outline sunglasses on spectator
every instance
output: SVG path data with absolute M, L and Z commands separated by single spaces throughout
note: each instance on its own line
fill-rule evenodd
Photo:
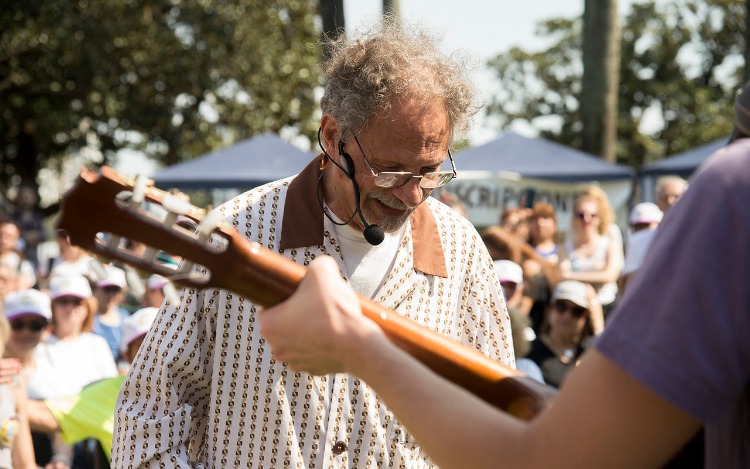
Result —
M 13 331 L 20 331 L 24 329 L 27 329 L 33 332 L 38 332 L 42 330 L 47 326 L 47 322 L 43 320 L 31 320 L 27 321 L 22 319 L 12 319 L 10 322 L 10 326 Z
M 517 288 L 517 284 L 514 282 L 501 282 L 501 286 L 506 297 L 506 298 L 511 297 L 513 296 Z
M 553 305 L 556 312 L 563 315 L 566 311 L 570 311 L 573 317 L 577 319 L 582 317 L 586 314 L 588 310 L 580 306 L 562 301 L 556 301 Z
M 592 220 L 597 218 L 599 214 L 595 213 L 577 212 L 575 214 L 577 218 L 583 221 L 590 219 Z

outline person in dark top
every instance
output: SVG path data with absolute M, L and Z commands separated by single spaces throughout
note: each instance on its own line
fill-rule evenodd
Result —
M 567 374 L 578 362 L 591 338 L 603 329 L 603 319 L 601 307 L 596 300 L 596 293 L 590 285 L 576 281 L 562 281 L 554 289 L 541 332 L 532 343 L 530 352 L 526 356 L 538 365 L 547 384 L 559 388 Z

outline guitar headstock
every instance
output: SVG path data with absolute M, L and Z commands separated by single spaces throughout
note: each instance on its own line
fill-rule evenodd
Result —
M 199 288 L 213 285 L 211 271 L 216 268 L 210 254 L 221 252 L 227 235 L 223 232 L 218 213 L 207 212 L 190 204 L 187 195 L 168 192 L 153 187 L 153 181 L 145 177 L 128 178 L 106 166 L 98 173 L 84 169 L 75 183 L 62 197 L 58 228 L 67 231 L 71 242 L 99 256 L 112 260 L 117 260 L 141 270 L 161 275 L 179 283 Z M 145 251 L 136 251 L 127 246 L 129 241 L 146 245 Z M 179 268 L 166 260 L 175 258 L 183 259 Z M 194 270 L 196 263 L 206 268 Z M 200 276 L 200 270 L 207 273 Z

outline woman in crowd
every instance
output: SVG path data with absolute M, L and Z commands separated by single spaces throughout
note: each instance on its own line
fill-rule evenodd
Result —
M 28 383 L 30 397 L 37 399 L 44 399 L 75 394 L 88 384 L 100 379 L 118 375 L 117 368 L 105 340 L 97 335 L 91 333 L 95 308 L 88 280 L 80 275 L 54 276 L 50 281 L 49 294 L 51 299 L 52 313 L 49 337 L 35 349 L 36 368 Z
M 556 265 L 558 262 L 558 249 L 556 237 L 557 233 L 557 224 L 555 210 L 551 205 L 545 202 L 539 202 L 533 205 L 531 214 L 529 218 L 529 243 L 541 258 L 550 263 Z
M 589 285 L 575 281 L 563 281 L 558 284 L 553 292 L 550 306 L 547 311 L 546 320 L 540 333 L 531 345 L 531 349 L 527 356 L 538 365 L 541 370 L 545 383 L 557 387 L 561 385 L 568 372 L 574 367 L 585 350 L 590 338 L 603 331 L 603 316 L 594 291 Z
M 522 266 L 524 278 L 524 294 L 519 306 L 519 310 L 530 319 L 533 331 L 537 334 L 542 324 L 545 309 L 552 290 L 559 280 L 559 275 L 554 265 L 542 259 L 529 244 L 521 241 L 513 234 L 498 226 L 487 228 L 481 232 L 481 236 L 493 260 L 508 260 Z
M 91 267 L 92 257 L 81 248 L 72 244 L 69 239 L 67 231 L 63 230 L 57 230 L 55 234 L 55 240 L 59 249 L 59 256 L 48 260 L 45 265 L 40 265 L 40 276 L 45 279 L 57 275 L 68 275 L 75 274 L 82 275 L 88 278 L 92 277 Z
M 121 355 L 120 344 L 122 334 L 123 320 L 130 315 L 127 310 L 122 307 L 124 301 L 127 284 L 125 271 L 117 267 L 108 264 L 105 277 L 97 281 L 95 292 L 98 303 L 98 310 L 94 322 L 93 332 L 106 340 L 113 358 L 116 362 L 120 363 L 124 361 Z
M 0 467 L 5 468 L 28 469 L 36 469 L 34 453 L 28 419 L 27 408 L 27 395 L 24 381 L 17 373 L 14 378 L 7 382 L 0 383 Z M 49 301 L 44 294 L 35 290 L 27 290 L 22 292 L 14 292 L 8 295 L 4 303 L 5 314 L 15 321 L 14 330 L 19 330 L 19 324 L 27 322 L 33 325 L 32 329 L 41 324 L 46 325 L 45 315 L 49 313 Z M 0 355 L 6 355 L 11 333 L 10 323 L 6 317 L 0 316 Z
M 9 377 L 21 373 L 26 382 L 34 373 L 36 369 L 35 351 L 37 346 L 45 337 L 51 317 L 51 310 L 49 297 L 45 293 L 32 289 L 7 293 L 4 302 L 5 316 L 10 325 L 10 333 L 5 348 L 4 354 L 3 369 L 9 371 L 2 376 L 11 380 Z
M 574 203 L 571 235 L 559 249 L 560 256 L 559 269 L 562 279 L 589 283 L 596 289 L 599 302 L 605 310 L 605 314 L 613 307 L 617 294 L 617 281 L 622 267 L 623 259 L 622 245 L 612 241 L 611 237 L 605 234 L 607 229 L 602 227 L 611 221 L 602 217 L 600 201 L 588 194 L 584 194 L 577 197 Z

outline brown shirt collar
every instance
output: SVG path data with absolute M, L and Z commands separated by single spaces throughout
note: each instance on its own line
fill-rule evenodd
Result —
M 321 168 L 322 154 L 311 161 L 290 183 L 287 191 L 280 244 L 282 250 L 323 244 L 324 215 L 316 191 Z M 426 203 L 422 203 L 413 213 L 410 218 L 414 252 L 414 268 L 427 274 L 448 278 L 443 251 L 436 220 Z

